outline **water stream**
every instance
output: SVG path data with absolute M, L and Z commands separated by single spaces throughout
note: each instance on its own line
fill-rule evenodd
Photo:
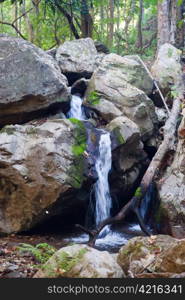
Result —
M 110 194 L 108 178 L 109 173 L 111 169 L 112 163 L 111 141 L 110 137 L 110 133 L 105 131 L 106 130 L 99 129 L 100 133 L 99 147 L 98 152 L 98 156 L 96 160 L 95 168 L 98 176 L 98 179 L 94 186 L 96 203 L 95 206 L 95 225 L 97 226 L 104 220 L 110 216 L 110 212 L 112 204 L 112 200 Z M 82 105 L 83 99 L 76 95 L 73 95 L 71 101 L 71 107 L 67 117 L 71 118 L 75 118 L 81 120 L 85 120 L 86 118 Z M 108 233 L 108 227 L 104 231 L 104 236 L 106 231 Z
M 100 135 L 96 160 L 95 164 L 95 168 L 98 176 L 98 179 L 94 185 L 95 201 L 94 209 L 89 213 L 94 214 L 95 228 L 100 224 L 100 223 L 111 215 L 112 202 L 108 178 L 112 165 L 112 161 L 111 142 L 110 133 L 104 130 L 100 129 L 95 129 L 100 132 Z M 102 249 L 109 248 L 113 248 L 125 244 L 129 237 L 125 233 L 112 231 L 109 226 L 106 226 L 101 232 L 96 242 L 96 247 Z M 71 102 L 71 107 L 67 117 L 71 118 L 75 118 L 81 120 L 87 120 L 85 113 L 82 106 L 83 99 L 73 94 Z M 69 239 L 74 242 L 83 243 L 88 240 L 88 236 L 85 234 Z M 131 231 L 140 230 L 136 224 L 137 229 L 130 224 L 127 228 Z
M 71 103 L 71 107 L 69 112 L 68 113 L 68 118 L 75 118 L 79 120 L 85 120 L 86 118 L 82 105 L 83 99 L 80 97 L 76 95 L 72 95 Z
M 95 218 L 96 226 L 97 226 L 104 220 L 110 216 L 110 212 L 112 205 L 112 201 L 110 193 L 108 178 L 109 173 L 111 169 L 112 163 L 111 141 L 110 137 L 110 133 L 102 130 L 102 131 L 99 142 L 99 155 L 97 158 L 95 166 L 98 175 L 98 179 L 96 183 L 95 184 L 95 197 L 96 201 L 95 210 Z M 105 236 L 109 231 L 109 227 L 106 227 L 101 234 L 101 236 Z

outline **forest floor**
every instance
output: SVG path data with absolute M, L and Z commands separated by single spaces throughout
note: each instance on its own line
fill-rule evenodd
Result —
M 61 241 L 58 237 L 35 235 L 28 236 L 24 235 L 11 235 L 7 237 L 1 237 L 0 240 L 0 278 L 28 278 L 32 277 L 39 268 L 40 263 L 36 259 L 32 253 L 28 252 L 22 252 L 17 249 L 23 243 L 31 244 L 32 245 L 36 245 L 42 243 L 47 243 L 51 245 L 57 249 L 59 249 L 63 246 L 65 246 L 65 243 Z

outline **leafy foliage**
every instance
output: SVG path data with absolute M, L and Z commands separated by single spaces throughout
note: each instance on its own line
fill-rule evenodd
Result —
M 156 36 L 157 30 L 157 2 L 163 0 L 143 0 L 142 32 L 143 46 L 138 48 L 138 20 L 140 12 L 140 0 L 112 0 L 113 6 L 113 11 L 112 15 L 110 6 L 111 0 L 45 0 L 0 0 L 0 7 L 1 11 L 0 22 L 0 33 L 5 33 L 16 36 L 20 35 L 15 31 L 16 26 L 24 37 L 45 50 L 50 49 L 68 40 L 81 37 L 83 33 L 82 29 L 90 16 L 93 23 L 93 29 L 90 35 L 94 40 L 100 41 L 108 46 L 111 51 L 122 55 L 139 53 L 145 57 L 153 56 L 156 50 L 157 44 L 157 40 Z M 184 27 L 184 17 L 177 20 L 178 29 Z M 179 8 L 184 6 L 184 0 L 177 0 L 177 5 Z M 112 25 L 113 28 L 112 41 L 110 31 Z M 25 16 L 23 13 L 24 9 L 26 12 Z M 11 9 L 13 5 L 15 9 Z M 13 24 L 15 27 L 11 26 Z

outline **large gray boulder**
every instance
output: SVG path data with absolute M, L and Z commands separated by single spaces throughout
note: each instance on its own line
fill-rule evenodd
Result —
M 68 97 L 67 80 L 65 76 L 61 74 L 60 70 L 55 61 L 50 55 L 48 55 L 42 50 L 30 43 L 22 39 L 7 36 L 3 37 L 0 37 L 0 125 L 15 123 L 21 123 L 31 119 L 34 112 L 47 108 L 52 104 L 58 101 L 67 101 Z
M 64 74 L 68 77 L 70 84 L 73 83 L 80 78 L 84 77 L 86 78 L 90 78 L 95 69 L 96 59 L 97 54 L 98 54 L 94 44 L 93 40 L 89 38 L 84 38 L 86 39 L 80 39 L 72 41 L 67 41 L 58 48 L 56 54 L 56 59 L 60 67 L 62 73 Z
M 5 233 L 17 232 L 31 228 L 34 225 L 55 213 L 54 205 L 59 203 L 60 214 L 73 204 L 67 199 L 65 203 L 64 194 L 72 190 L 79 189 L 83 181 L 83 144 L 86 138 L 85 129 L 80 121 L 77 124 L 65 119 L 66 120 L 51 120 L 39 125 L 15 125 L 5 126 L 0 132 L 0 232 Z M 81 206 L 76 204 L 77 198 L 76 196 L 72 198 L 74 207 Z M 82 146 L 79 142 L 79 133 L 82 142 Z M 76 154 L 76 147 L 78 151 Z
M 174 86 L 175 90 L 177 85 L 181 82 L 182 72 L 182 67 L 180 61 L 182 52 L 169 43 L 164 43 L 160 48 L 158 52 L 157 57 L 151 69 L 153 75 L 155 79 L 159 84 L 162 89 L 166 92 L 167 92 Z
M 108 122 L 114 118 L 123 115 L 127 116 L 139 126 L 143 139 L 147 139 L 152 135 L 156 121 L 156 118 L 154 106 L 151 100 L 144 92 L 145 88 L 149 89 L 151 81 L 143 66 L 135 60 L 126 57 L 122 57 L 115 54 L 111 54 L 105 56 L 99 68 L 94 73 L 89 83 L 89 86 L 86 93 L 85 104 L 89 106 L 100 114 Z M 138 80 L 138 78 L 142 78 L 142 80 Z
M 143 276 L 148 273 L 153 274 L 158 274 L 158 277 L 172 277 L 173 274 L 183 274 L 185 271 L 185 239 L 179 240 L 167 235 L 156 235 L 158 236 L 144 237 L 137 237 L 133 238 L 124 246 L 120 250 L 117 259 L 118 264 L 120 265 L 127 276 L 137 277 L 143 273 Z
M 124 274 L 120 267 L 117 263 L 115 257 L 106 251 L 99 251 L 95 249 L 89 247 L 85 245 L 80 245 L 76 244 L 76 245 L 69 246 L 62 248 L 54 254 L 42 268 L 42 270 L 39 270 L 34 276 L 34 278 L 59 278 L 63 277 L 68 278 L 123 278 Z

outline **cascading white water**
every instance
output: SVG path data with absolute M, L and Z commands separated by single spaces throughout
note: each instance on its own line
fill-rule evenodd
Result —
M 98 175 L 98 179 L 96 183 L 95 184 L 95 197 L 96 201 L 95 212 L 95 219 L 96 225 L 98 225 L 104 220 L 110 216 L 110 212 L 112 205 L 112 200 L 110 194 L 108 178 L 109 172 L 111 170 L 112 162 L 111 144 L 110 133 L 108 132 L 104 132 L 104 130 L 100 137 L 99 146 L 99 155 L 96 161 L 95 167 Z M 106 231 L 108 231 L 108 227 L 107 226 Z
M 82 120 L 86 119 L 82 106 L 83 99 L 80 97 L 76 95 L 72 95 L 71 103 L 71 107 L 69 112 L 68 115 L 69 118 L 75 118 L 81 120 Z
M 95 207 L 95 225 L 97 226 L 104 220 L 110 216 L 110 212 L 112 205 L 112 200 L 110 194 L 108 178 L 109 172 L 111 170 L 112 162 L 111 144 L 110 133 L 105 131 L 101 130 L 101 133 L 99 143 L 99 154 L 96 161 L 95 166 L 96 171 L 98 176 L 98 180 L 95 184 L 95 198 L 96 202 Z M 68 114 L 68 118 L 75 118 L 81 120 L 85 120 L 86 118 L 82 105 L 83 99 L 76 95 L 72 95 L 71 108 Z M 101 232 L 100 237 L 106 234 L 110 231 L 107 225 L 104 230 Z

